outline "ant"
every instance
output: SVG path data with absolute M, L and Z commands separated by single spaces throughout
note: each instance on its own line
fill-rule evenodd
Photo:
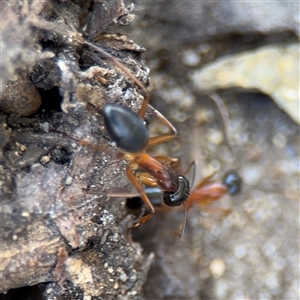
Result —
M 189 195 L 190 189 L 188 180 L 183 176 L 178 174 L 172 167 L 177 163 L 177 159 L 166 156 L 152 156 L 146 152 L 147 148 L 174 139 L 177 135 L 177 131 L 173 125 L 159 112 L 150 105 L 149 106 L 150 95 L 144 84 L 135 77 L 127 67 L 123 65 L 120 61 L 102 49 L 89 42 L 84 41 L 84 44 L 88 45 L 94 50 L 100 53 L 102 57 L 110 61 L 121 71 L 134 82 L 137 87 L 143 91 L 144 99 L 141 108 L 137 114 L 125 106 L 109 103 L 104 105 L 101 110 L 106 130 L 111 138 L 116 144 L 123 151 L 119 153 L 119 158 L 128 161 L 126 172 L 127 177 L 136 189 L 145 204 L 147 208 L 147 213 L 141 217 L 139 221 L 133 226 L 136 227 L 148 221 L 154 215 L 155 210 L 144 189 L 144 186 L 151 187 L 157 187 L 163 192 L 165 204 L 169 206 L 178 206 L 185 203 Z M 145 115 L 148 108 L 150 108 L 155 116 L 169 129 L 170 133 L 153 137 L 149 137 L 149 132 L 144 121 Z M 69 138 L 74 139 L 82 145 L 97 149 L 98 147 L 80 139 L 76 139 L 69 136 Z M 108 196 L 122 196 L 122 194 L 108 194 Z
M 183 176 L 178 174 L 172 167 L 179 160 L 166 156 L 152 156 L 146 152 L 147 148 L 174 139 L 177 135 L 177 131 L 173 125 L 159 112 L 149 104 L 150 99 L 150 95 L 144 84 L 135 77 L 128 68 L 124 66 L 121 62 L 100 48 L 88 42 L 84 43 L 100 53 L 104 57 L 109 60 L 135 83 L 144 93 L 144 100 L 138 113 L 133 112 L 129 108 L 116 104 L 105 104 L 102 109 L 102 114 L 104 121 L 104 125 L 108 133 L 117 146 L 123 150 L 118 156 L 127 161 L 126 175 L 137 191 L 148 210 L 133 227 L 136 227 L 146 222 L 153 217 L 155 210 L 143 186 L 150 187 L 158 187 L 163 193 L 163 200 L 166 206 L 173 207 L 183 204 L 185 209 L 185 216 L 184 227 L 186 222 L 186 213 L 193 203 L 201 203 L 214 201 L 218 199 L 229 190 L 226 184 L 218 185 L 210 181 L 210 177 L 206 178 L 201 182 L 190 192 L 190 185 L 188 180 Z M 153 113 L 170 131 L 170 133 L 153 137 L 149 137 L 149 133 L 144 120 L 147 108 L 151 108 Z M 79 140 L 84 145 L 88 145 L 85 141 Z
M 185 203 L 189 195 L 190 191 L 189 181 L 183 176 L 179 174 L 171 167 L 177 163 L 177 159 L 165 156 L 152 156 L 146 152 L 147 148 L 174 139 L 177 135 L 177 131 L 173 125 L 158 111 L 149 104 L 150 98 L 149 92 L 142 82 L 139 81 L 122 63 L 112 56 L 101 49 L 96 48 L 98 51 L 113 63 L 131 79 L 144 93 L 144 100 L 138 114 L 123 106 L 115 104 L 105 104 L 102 111 L 105 127 L 111 138 L 119 148 L 123 149 L 125 152 L 120 153 L 119 157 L 129 161 L 126 170 L 126 174 L 129 180 L 140 194 L 142 199 L 149 211 L 146 215 L 144 215 L 134 227 L 136 227 L 148 221 L 154 215 L 155 210 L 144 189 L 143 185 L 150 187 L 157 187 L 163 191 L 163 198 L 166 205 L 171 207 L 178 206 Z M 148 107 L 152 109 L 153 114 L 170 130 L 171 133 L 153 137 L 149 137 L 149 133 L 144 120 Z
M 231 196 L 235 196 L 240 192 L 242 183 L 241 179 L 237 173 L 233 171 L 229 171 L 231 172 L 227 172 L 223 178 L 222 182 L 217 182 L 212 180 L 212 175 L 206 177 L 202 180 L 194 187 L 191 189 L 190 194 L 185 202 L 185 206 L 187 211 L 194 205 L 198 205 L 201 210 L 209 210 L 208 206 L 218 200 L 222 197 L 227 193 Z M 162 204 L 161 197 L 161 191 L 156 188 L 145 188 L 147 195 L 151 200 L 152 204 L 158 209 L 162 211 L 168 210 L 168 208 Z M 131 198 L 127 198 L 127 208 L 135 212 L 140 211 L 144 209 L 142 201 L 140 197 L 133 197 Z M 228 209 L 220 209 L 216 208 L 211 211 L 219 211 L 224 213 L 227 215 L 231 211 Z M 181 231 L 181 237 L 184 233 L 186 218 L 186 214 L 185 216 L 184 224 Z
M 104 120 L 104 125 L 110 136 L 116 143 L 118 147 L 124 150 L 119 156 L 129 162 L 126 169 L 126 174 L 128 178 L 140 195 L 149 212 L 141 218 L 134 228 L 148 221 L 154 215 L 155 210 L 143 186 L 152 187 L 158 187 L 163 193 L 164 203 L 168 206 L 172 207 L 184 204 L 188 197 L 190 192 L 189 181 L 183 176 L 178 174 L 172 167 L 177 161 L 177 159 L 165 156 L 152 156 L 146 152 L 147 148 L 172 139 L 176 137 L 177 132 L 173 125 L 161 114 L 148 104 L 149 98 L 146 97 L 138 114 L 123 106 L 114 104 L 108 104 L 104 105 L 102 112 Z M 160 121 L 170 129 L 171 133 L 159 136 L 149 137 L 149 132 L 143 120 L 147 106 L 151 107 L 154 114 Z

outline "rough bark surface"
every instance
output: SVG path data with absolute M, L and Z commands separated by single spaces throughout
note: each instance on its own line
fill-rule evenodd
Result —
M 1 81 L 6 84 L 1 103 L 1 181 L 2 187 L 0 220 L 1 224 L 1 274 L 0 291 L 4 292 L 19 287 L 49 282 L 45 287 L 44 294 L 45 299 L 82 299 L 88 297 L 95 299 L 113 299 L 120 298 L 141 299 L 141 286 L 145 280 L 152 256 L 143 255 L 141 247 L 132 241 L 128 230 L 132 225 L 133 217 L 126 217 L 122 199 L 108 199 L 106 192 L 120 192 L 132 189 L 124 174 L 126 164 L 116 158 L 117 150 L 104 131 L 101 109 L 104 103 L 119 103 L 137 110 L 143 98 L 138 94 L 136 86 L 102 54 L 98 52 L 95 46 L 118 58 L 147 86 L 148 70 L 139 58 L 143 49 L 124 36 L 111 34 L 101 35 L 104 27 L 114 23 L 126 13 L 123 1 L 109 1 L 111 9 L 105 14 L 107 24 L 100 24 L 93 30 L 99 34 L 97 40 L 89 41 L 94 47 L 83 44 L 88 40 L 81 38 L 79 23 L 85 12 L 76 4 L 52 1 L 34 1 L 30 4 L 25 1 L 19 4 L 0 4 L 7 15 L 1 18 L 10 22 L 14 30 L 3 26 L 3 41 L 15 51 L 15 64 L 3 62 L 4 76 Z M 25 53 L 32 51 L 31 59 L 19 55 L 23 46 Z M 26 33 L 27 45 L 23 39 L 17 40 L 22 31 Z M 17 41 L 13 46 L 8 36 Z M 16 29 L 12 24 L 18 24 Z

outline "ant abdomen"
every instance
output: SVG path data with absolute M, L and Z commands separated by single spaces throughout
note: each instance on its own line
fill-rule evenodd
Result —
M 116 142 L 117 146 L 128 152 L 135 153 L 140 151 L 144 149 L 148 143 L 149 139 L 149 133 L 147 128 L 143 120 L 134 112 L 128 108 L 124 106 L 116 104 L 105 104 L 102 111 L 104 122 L 105 127 L 113 141 Z
M 177 206 L 179 206 L 185 202 L 189 196 L 190 192 L 190 190 L 189 181 L 183 176 L 179 175 L 177 178 L 178 186 L 177 185 L 177 190 L 173 192 L 169 192 L 165 191 L 163 195 L 164 203 L 168 206 L 172 207 Z

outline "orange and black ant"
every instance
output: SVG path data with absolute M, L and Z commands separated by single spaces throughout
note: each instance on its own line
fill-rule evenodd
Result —
M 202 180 L 194 187 L 191 189 L 190 194 L 186 202 L 186 206 L 188 210 L 194 205 L 198 205 L 200 208 L 205 210 L 210 205 L 221 198 L 226 194 L 233 196 L 237 195 L 240 192 L 242 183 L 241 179 L 236 172 L 231 171 L 226 174 L 221 182 L 216 181 L 212 180 L 212 175 L 206 177 Z M 145 190 L 151 202 L 155 207 L 161 208 L 165 205 L 162 202 L 162 194 L 160 189 L 156 188 L 146 188 Z M 140 197 L 132 195 L 134 197 L 127 198 L 127 202 L 126 204 L 129 209 L 135 211 L 143 209 L 143 203 Z
M 226 194 L 233 196 L 237 195 L 241 189 L 241 179 L 237 173 L 232 170 L 224 175 L 222 182 L 212 180 L 212 175 L 206 177 L 202 180 L 195 186 L 191 190 L 189 195 L 185 203 L 186 211 L 190 210 L 196 204 L 202 211 L 206 211 L 221 212 L 227 214 L 231 211 L 229 209 L 215 208 L 210 209 L 209 206 L 221 198 Z M 145 190 L 149 199 L 151 199 L 152 205 L 156 207 L 157 210 L 163 211 L 170 210 L 163 204 L 167 204 L 162 202 L 162 198 L 161 191 L 157 188 L 146 188 Z M 130 211 L 137 212 L 142 211 L 144 208 L 141 198 L 136 196 L 137 197 L 127 198 L 127 207 Z M 185 223 L 186 219 L 185 218 L 181 234 L 182 235 L 184 231 Z
M 154 215 L 155 210 L 145 190 L 144 186 L 149 187 L 157 187 L 163 192 L 163 200 L 166 206 L 173 207 L 183 204 L 185 208 L 185 212 L 195 203 L 202 204 L 215 201 L 227 192 L 232 190 L 227 182 L 220 185 L 211 181 L 210 177 L 206 178 L 201 182 L 190 192 L 190 185 L 188 180 L 183 176 L 178 174 L 172 167 L 178 160 L 167 156 L 152 156 L 146 152 L 147 148 L 171 140 L 177 136 L 177 132 L 174 126 L 159 112 L 149 105 L 150 95 L 144 84 L 135 77 L 128 68 L 115 58 L 100 48 L 90 43 L 85 43 L 108 59 L 135 83 L 144 93 L 144 101 L 137 115 L 127 107 L 116 104 L 105 104 L 102 109 L 102 113 L 105 127 L 111 138 L 122 151 L 119 157 L 129 162 L 126 169 L 126 174 L 129 180 L 136 189 L 145 205 L 146 205 L 147 211 L 136 224 L 135 227 L 148 221 Z M 152 109 L 152 113 L 170 130 L 171 133 L 153 137 L 149 137 L 149 133 L 144 120 L 148 107 Z M 84 145 L 89 145 L 85 141 L 79 141 Z
M 143 185 L 150 187 L 157 187 L 163 192 L 164 202 L 167 206 L 178 206 L 184 203 L 188 197 L 190 192 L 189 181 L 183 176 L 178 174 L 172 167 L 177 161 L 177 159 L 165 156 L 152 156 L 146 152 L 147 148 L 172 139 L 176 137 L 177 131 L 168 120 L 156 110 L 152 108 L 153 112 L 158 119 L 170 129 L 172 133 L 154 137 L 149 137 L 149 132 L 143 120 L 146 110 L 145 106 L 148 106 L 148 101 L 145 99 L 138 114 L 123 106 L 114 104 L 106 104 L 102 111 L 105 126 L 112 140 L 116 142 L 117 146 L 125 151 L 120 153 L 120 157 L 130 162 L 126 169 L 126 174 L 128 178 L 140 195 L 148 210 L 148 213 L 142 217 L 136 225 L 137 226 L 146 222 L 153 216 L 155 210 L 145 191 Z
M 159 112 L 149 105 L 150 95 L 144 84 L 135 77 L 128 68 L 124 66 L 121 62 L 102 49 L 89 42 L 85 42 L 88 46 L 97 51 L 105 58 L 109 60 L 128 77 L 143 91 L 144 99 L 141 108 L 137 114 L 125 106 L 109 103 L 104 105 L 101 110 L 105 127 L 110 137 L 123 151 L 119 153 L 119 157 L 129 162 L 126 169 L 126 174 L 128 178 L 140 195 L 147 208 L 147 213 L 141 217 L 135 227 L 148 221 L 156 211 L 144 190 L 144 186 L 151 187 L 157 187 L 163 192 L 165 204 L 169 206 L 178 206 L 185 203 L 190 191 L 189 182 L 185 177 L 178 174 L 173 168 L 174 165 L 178 160 L 167 156 L 152 156 L 146 152 L 147 148 L 171 140 L 177 136 L 177 132 L 174 126 Z M 169 129 L 170 133 L 153 137 L 149 137 L 149 132 L 144 121 L 145 115 L 149 107 L 154 115 Z M 89 146 L 88 142 L 70 137 L 85 146 Z M 97 149 L 96 145 L 90 145 L 91 148 Z M 112 197 L 115 194 L 107 194 Z

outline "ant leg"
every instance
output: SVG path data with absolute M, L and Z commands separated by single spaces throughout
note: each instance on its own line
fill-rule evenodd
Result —
M 138 223 L 133 226 L 133 227 L 137 227 L 141 224 L 143 224 L 147 222 L 148 220 L 152 218 L 155 212 L 155 210 L 148 197 L 144 190 L 143 186 L 135 176 L 131 169 L 130 170 L 130 165 L 129 165 L 126 170 L 126 174 L 128 178 L 130 181 L 141 195 L 141 197 L 143 201 L 149 210 L 149 213 L 141 218 L 138 222 Z
M 150 136 L 149 141 L 146 147 L 150 147 L 161 143 L 169 141 L 175 138 L 177 136 L 171 135 L 160 135 L 162 136 L 151 137 Z
M 85 44 L 92 48 L 103 55 L 104 56 L 120 69 L 123 73 L 129 77 L 140 89 L 144 91 L 148 97 L 149 93 L 145 86 L 144 86 L 142 82 L 137 79 L 126 66 L 117 59 L 99 47 L 87 41 L 84 41 L 84 45 Z
M 73 137 L 65 133 L 58 131 L 54 131 L 58 133 L 59 133 L 68 138 L 76 142 L 80 145 L 84 147 L 87 147 L 91 149 L 96 151 L 100 151 L 102 152 L 104 151 L 104 147 L 98 146 L 100 145 L 93 144 L 89 142 L 82 139 Z
M 144 94 L 144 100 L 141 108 L 138 114 L 141 119 L 144 119 L 145 114 L 150 100 L 150 96 L 149 92 L 142 82 L 135 77 L 127 67 L 123 65 L 120 61 L 109 54 L 100 48 L 91 43 L 87 41 L 83 42 L 100 53 L 113 63 L 116 66 L 128 77 L 136 84 L 136 86 L 142 90 Z
M 150 100 L 150 96 L 149 92 L 141 81 L 136 78 L 127 67 L 126 67 L 119 61 L 113 57 L 109 55 L 108 54 L 109 59 L 122 71 L 142 90 L 144 94 L 144 100 L 140 110 L 138 113 L 139 117 L 142 119 L 144 119 L 147 108 Z
M 200 181 L 193 189 L 194 190 L 199 189 L 204 186 L 208 184 L 209 184 L 213 183 L 211 179 L 212 179 L 215 174 L 214 173 L 212 174 L 207 176 Z
M 152 110 L 154 114 L 165 126 L 169 128 L 172 133 L 172 135 L 176 136 L 177 135 L 177 131 L 175 127 L 172 125 L 170 121 L 169 122 L 165 116 L 164 116 L 157 110 L 150 105 L 148 105 Z
M 229 141 L 229 120 L 229 115 L 228 111 L 225 106 L 224 102 L 221 97 L 217 94 L 216 93 L 213 93 L 209 94 L 209 96 L 213 101 L 216 105 L 218 109 L 222 119 L 225 129 L 225 133 L 226 137 L 228 140 Z
M 138 111 L 138 115 L 141 119 L 145 120 L 144 119 L 146 112 L 147 109 L 149 105 L 150 97 L 148 90 L 144 87 L 143 90 L 144 94 L 145 92 L 144 99 L 144 100 L 139 112 Z
M 191 190 L 195 189 L 194 188 L 194 186 L 196 175 L 196 161 L 194 161 L 196 160 L 192 161 L 185 172 L 184 171 L 182 175 L 184 175 L 184 176 L 188 173 L 189 173 L 192 168 L 193 170 L 191 183 L 190 187 L 191 185 Z
M 147 105 L 152 109 L 154 115 L 158 118 L 158 120 L 162 122 L 166 127 L 168 127 L 171 132 L 171 135 L 175 137 L 176 135 L 177 137 L 177 131 L 175 127 L 172 124 L 166 117 L 153 107 L 151 105 Z
M 173 167 L 178 163 L 178 159 L 176 158 L 169 157 L 163 156 L 157 155 L 159 156 L 153 156 L 153 158 L 157 160 L 163 164 L 164 165 L 168 167 Z
M 154 115 L 156 116 L 159 121 L 167 127 L 170 131 L 170 133 L 168 134 L 160 135 L 162 136 L 151 137 L 149 140 L 147 147 L 150 146 L 156 145 L 173 139 L 177 136 L 177 131 L 175 127 L 167 120 L 165 116 L 164 116 L 157 110 L 150 105 L 148 105 L 152 110 Z
M 187 221 L 188 210 L 186 205 L 187 204 L 183 203 L 184 209 L 184 222 L 182 227 L 181 232 L 180 238 L 182 238 L 184 234 Z
M 221 116 L 224 127 L 225 135 L 227 143 L 228 146 L 231 152 L 234 156 L 233 155 L 235 162 L 236 160 L 236 153 L 233 148 L 232 145 L 230 132 L 232 131 L 232 126 L 230 120 L 229 113 L 224 103 L 224 100 L 216 93 L 210 93 L 209 95 L 210 99 L 214 102 L 218 109 Z
M 135 174 L 136 179 L 137 178 L 139 182 L 143 182 L 144 185 L 151 188 L 152 187 L 157 187 L 157 184 L 155 179 L 151 176 L 148 175 L 150 174 L 143 172 L 139 172 Z
M 119 197 L 122 198 L 120 197 L 125 198 L 125 197 L 127 198 L 140 197 L 141 195 L 141 193 L 107 193 L 105 194 L 109 197 L 115 197 L 115 198 Z
M 195 177 L 196 162 L 194 159 L 194 162 L 193 160 L 191 164 L 190 162 L 190 164 L 185 172 L 183 172 L 183 175 L 186 175 L 193 167 L 193 177 Z

